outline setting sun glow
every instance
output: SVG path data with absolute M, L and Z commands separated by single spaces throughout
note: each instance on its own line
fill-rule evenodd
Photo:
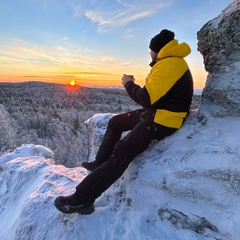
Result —
M 71 87 L 72 85 L 72 87 L 76 85 L 74 84 L 76 84 L 74 80 L 71 80 L 69 83 Z

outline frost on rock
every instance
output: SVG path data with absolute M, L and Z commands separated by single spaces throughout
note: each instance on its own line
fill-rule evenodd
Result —
M 51 158 L 51 151 L 41 146 L 25 145 L 6 156 L 0 158 L 0 163 L 5 162 L 4 166 L 0 171 L 0 217 L 5 220 L 0 222 L 0 240 L 32 240 L 78 239 L 82 240 L 93 239 L 99 240 L 104 239 L 135 239 L 168 240 L 173 239 L 184 240 L 188 239 L 199 240 L 215 239 L 228 240 L 238 240 L 240 233 L 239 227 L 240 221 L 240 177 L 240 140 L 239 119 L 235 117 L 199 119 L 198 114 L 189 117 L 182 128 L 173 135 L 153 145 L 133 161 L 120 179 L 98 198 L 95 203 L 95 211 L 90 215 L 85 216 L 77 214 L 64 215 L 54 207 L 54 199 L 60 195 L 68 195 L 73 193 L 77 184 L 86 177 L 87 171 L 81 167 L 69 168 L 59 165 L 55 165 Z M 102 114 L 90 119 L 89 131 L 98 139 L 102 138 L 109 114 Z M 92 141 L 96 148 L 101 143 Z M 50 154 L 50 158 L 44 157 L 46 153 Z
M 198 49 L 203 56 L 206 71 L 209 73 L 206 84 L 202 94 L 202 104 L 200 108 L 200 111 L 205 114 L 209 113 L 215 116 L 240 116 L 240 71 L 240 0 L 234 0 L 221 14 L 204 25 L 201 30 L 197 33 L 198 39 Z
M 0 170 L 0 240 L 21 240 L 70 239 L 64 236 L 63 230 L 58 233 L 57 227 L 60 228 L 57 223 L 61 222 L 60 213 L 56 211 L 53 204 L 54 198 L 62 193 L 69 194 L 73 191 L 76 185 L 86 174 L 83 170 L 78 168 L 70 169 L 59 165 L 55 165 L 53 159 L 52 151 L 40 145 L 24 145 L 9 154 L 0 158 L 0 163 L 4 163 Z
M 108 114 L 94 114 L 93 117 L 90 118 L 84 122 L 87 128 L 88 134 L 88 160 L 91 161 L 95 160 L 95 156 L 97 152 L 99 146 L 103 138 L 104 133 L 105 133 L 108 122 L 111 117 L 115 115 L 111 113 L 106 113 Z
M 0 160 L 0 166 L 3 166 L 5 163 L 18 157 L 26 157 L 41 156 L 47 159 L 49 158 L 53 159 L 54 158 L 54 154 L 52 150 L 51 150 L 46 147 L 39 145 L 27 144 L 23 144 L 22 146 L 14 150 L 13 152 L 1 157 Z
M 107 126 L 108 123 L 111 117 L 115 116 L 116 114 L 111 113 L 107 113 L 105 114 L 95 114 L 89 119 L 85 121 L 85 124 L 87 128 L 88 132 L 88 161 L 94 161 L 100 144 L 102 142 L 104 133 L 105 133 Z M 122 135 L 123 138 L 127 133 L 128 132 L 124 133 Z

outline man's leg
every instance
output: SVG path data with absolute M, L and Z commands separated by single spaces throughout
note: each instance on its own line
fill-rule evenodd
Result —
M 174 133 L 178 129 L 169 128 L 156 124 L 150 121 L 145 120 L 144 122 L 139 122 L 129 134 L 115 145 L 113 153 L 107 161 L 106 161 L 94 171 L 87 176 L 76 188 L 76 192 L 74 194 L 65 197 L 63 196 L 56 198 L 55 202 L 55 206 L 61 211 L 66 213 L 70 213 L 77 212 L 83 214 L 89 214 L 93 212 L 94 208 L 93 204 L 96 198 L 98 197 L 114 183 L 124 172 L 130 163 L 135 157 L 146 149 L 152 141 L 154 139 L 160 140 Z
M 123 132 L 126 131 L 133 129 L 137 123 L 138 123 L 140 118 L 140 113 L 144 110 L 140 109 L 142 110 L 137 110 L 130 112 L 125 113 L 114 116 L 110 119 L 104 136 L 97 153 L 94 162 L 83 162 L 81 165 L 89 170 L 93 170 L 109 159 L 109 158 L 112 154 L 115 145 L 120 139 Z
M 97 197 L 98 197 L 116 181 L 124 172 L 133 159 L 139 154 L 145 150 L 154 139 L 159 140 L 164 138 L 174 133 L 178 129 L 169 128 L 162 126 L 156 124 L 150 121 L 145 121 L 137 124 L 133 130 L 124 138 L 122 140 L 118 141 L 114 148 L 113 154 L 111 155 L 109 159 L 100 166 L 93 172 L 88 175 L 76 188 L 76 196 L 84 202 L 94 202 Z

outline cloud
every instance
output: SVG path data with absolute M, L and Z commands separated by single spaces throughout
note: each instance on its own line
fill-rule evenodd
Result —
M 76 5 L 72 4 L 72 8 L 74 5 L 74 15 L 80 17 L 84 16 L 85 17 L 92 22 L 98 24 L 98 31 L 106 31 L 113 28 L 124 26 L 130 23 L 146 17 L 150 16 L 167 7 L 172 4 L 172 0 L 167 1 L 163 0 L 157 0 L 159 1 L 153 0 L 145 1 L 133 0 L 129 1 L 119 0 L 111 1 L 103 0 L 101 1 L 90 1 L 87 3 L 82 2 L 81 5 Z
M 119 75 L 115 73 L 103 72 L 96 71 L 92 72 L 78 71 L 74 70 L 76 71 L 68 71 L 64 72 L 67 74 L 82 75 L 96 75 L 111 76 L 117 76 Z
M 66 82 L 70 79 L 75 78 L 80 82 L 85 81 L 86 85 L 88 80 L 97 85 L 109 84 L 117 85 L 121 84 L 120 80 L 123 73 L 126 73 L 133 74 L 141 80 L 146 78 L 145 77 L 148 67 L 140 63 L 128 61 L 123 58 L 110 54 L 112 53 L 100 48 L 97 50 L 89 48 L 85 45 L 82 45 L 73 41 L 72 38 L 55 36 L 53 42 L 52 38 L 48 41 L 46 45 L 11 37 L 6 36 L 2 37 L 0 33 L 1 42 L 0 43 L 0 80 L 9 81 L 16 80 L 21 81 L 30 80 Z M 130 28 L 126 28 L 125 30 L 129 37 L 133 34 L 133 30 Z
M 69 39 L 68 37 L 64 37 L 64 38 L 59 39 L 58 42 L 70 40 Z
M 97 23 L 99 26 L 99 30 L 101 31 L 105 31 L 109 29 L 109 28 L 113 28 L 126 25 L 141 18 L 152 15 L 155 12 L 151 10 L 149 10 L 140 12 L 136 12 L 131 14 L 131 12 L 133 12 L 128 10 L 117 14 L 109 14 L 108 16 L 103 12 L 91 11 L 87 11 L 85 14 L 86 17 L 94 23 Z
M 111 21 L 104 19 L 103 14 L 103 13 L 91 11 L 89 9 L 87 12 L 86 10 L 85 16 L 89 19 L 94 23 L 98 23 L 101 27 L 103 25 L 107 25 L 111 24 Z

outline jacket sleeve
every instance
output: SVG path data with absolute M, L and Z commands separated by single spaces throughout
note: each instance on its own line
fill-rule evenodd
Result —
M 132 81 L 128 81 L 124 86 L 128 94 L 132 100 L 133 100 L 140 105 L 145 108 L 149 108 L 151 106 L 150 97 L 146 88 L 145 87 L 141 88 L 140 86 L 136 84 Z

